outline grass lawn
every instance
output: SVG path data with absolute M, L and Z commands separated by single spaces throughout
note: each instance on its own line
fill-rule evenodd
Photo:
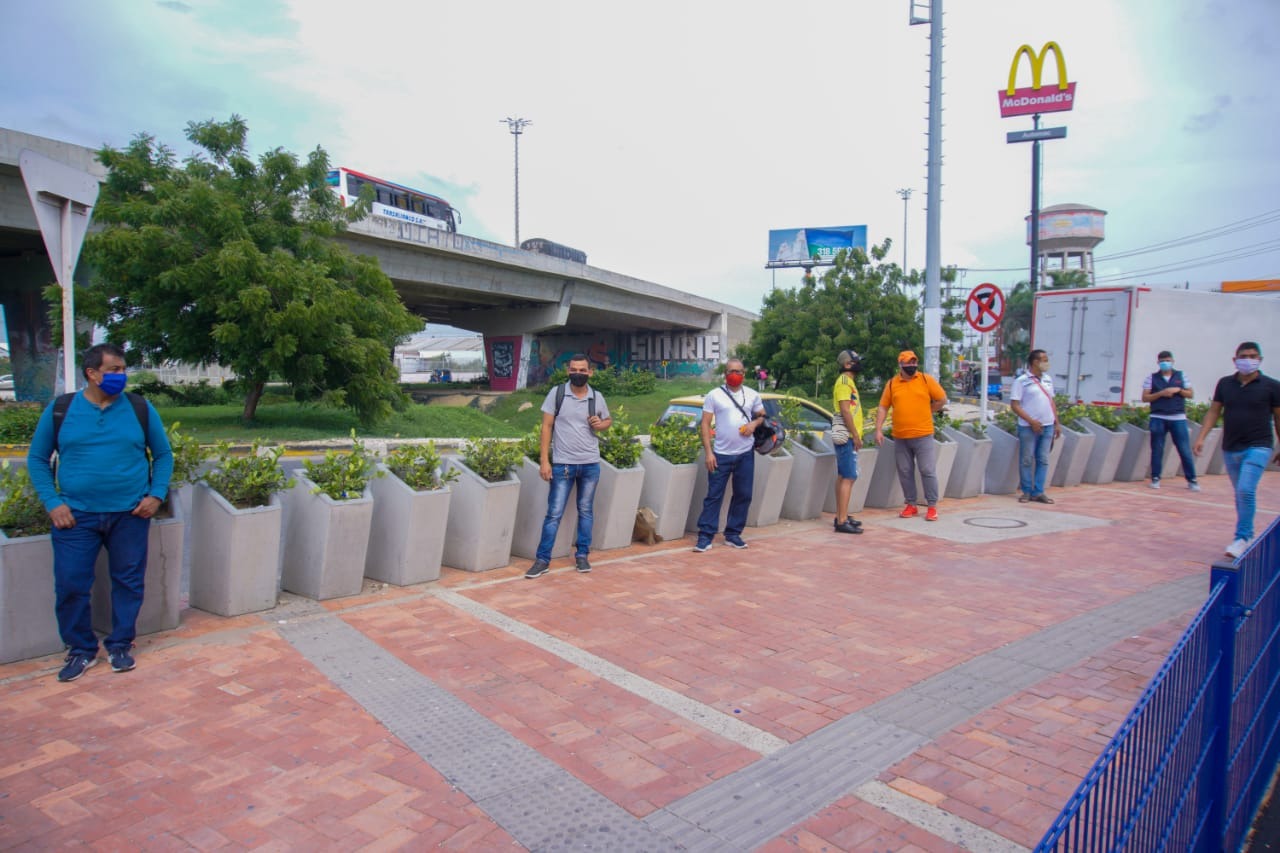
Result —
M 156 407 L 165 423 L 180 422 L 182 430 L 191 433 L 204 444 L 222 439 L 247 443 L 258 437 L 269 443 L 347 437 L 354 428 L 360 438 L 438 438 L 517 437 L 531 431 L 540 420 L 540 408 L 546 392 L 523 390 L 501 398 L 485 413 L 474 407 L 412 404 L 406 412 L 396 413 L 387 421 L 367 430 L 359 427 L 356 417 L 348 410 L 298 403 L 286 398 L 266 397 L 257 409 L 255 422 L 247 427 L 240 422 L 241 405 L 180 406 L 164 405 Z M 659 382 L 652 393 L 631 397 L 608 397 L 608 402 L 616 420 L 620 405 L 629 421 L 645 432 L 664 410 L 670 398 L 706 392 L 713 384 L 704 380 L 682 378 Z

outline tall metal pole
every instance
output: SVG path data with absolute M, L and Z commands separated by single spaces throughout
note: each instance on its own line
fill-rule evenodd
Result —
M 1039 260 L 1038 256 L 1039 232 L 1039 216 L 1040 200 L 1039 196 L 1040 182 L 1040 159 L 1039 150 L 1040 142 L 1037 138 L 1032 144 L 1031 200 L 1030 249 L 1030 288 L 1032 293 L 1037 292 L 1039 285 Z M 1037 112 L 1033 117 L 1033 129 L 1039 129 L 1040 116 Z
M 903 251 L 903 259 L 902 268 L 904 281 L 907 275 L 907 247 L 908 225 L 908 202 L 913 190 L 910 188 L 897 189 L 897 194 L 901 197 L 904 203 Z
M 924 324 L 925 371 L 939 377 L 941 340 L 940 259 L 942 132 L 942 57 L 943 35 L 943 0 L 932 0 L 930 15 L 930 60 L 929 83 L 927 196 L 926 273 Z
M 520 244 L 519 213 L 519 139 L 524 127 L 531 125 L 532 121 L 517 117 L 515 118 L 509 117 L 499 121 L 507 124 L 514 139 L 514 155 L 515 159 L 514 174 L 514 244 L 517 248 Z

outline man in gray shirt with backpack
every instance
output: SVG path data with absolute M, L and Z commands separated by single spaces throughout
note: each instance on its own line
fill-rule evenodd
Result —
M 525 578 L 536 578 L 548 572 L 551 553 L 571 488 L 577 487 L 578 528 L 575 549 L 575 564 L 578 572 L 585 573 L 591 570 L 588 558 L 592 537 L 594 496 L 600 475 L 600 454 L 597 433 L 608 429 L 613 423 L 605 399 L 588 384 L 592 371 L 589 359 L 581 353 L 572 355 L 568 363 L 568 383 L 557 386 L 549 392 L 542 406 L 542 424 L 540 440 L 540 474 L 550 485 L 546 515 L 534 562 L 525 574 Z

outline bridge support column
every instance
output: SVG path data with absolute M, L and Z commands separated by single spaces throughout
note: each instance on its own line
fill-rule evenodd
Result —
M 41 290 L 55 280 L 54 272 L 45 253 L 29 252 L 17 257 L 0 259 L 0 300 L 4 308 L 16 401 L 49 403 L 57 393 L 60 368 L 60 348 L 54 337 L 48 314 L 48 306 Z
M 513 391 L 527 387 L 528 379 L 527 359 L 534 339 L 533 334 L 492 335 L 486 333 L 484 340 L 487 370 L 491 389 L 495 391 Z

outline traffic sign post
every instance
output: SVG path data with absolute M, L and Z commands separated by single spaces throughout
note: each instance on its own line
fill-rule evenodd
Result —
M 980 402 L 981 422 L 985 424 L 989 421 L 988 408 L 989 359 L 987 354 L 989 343 L 989 333 L 997 327 L 1002 319 L 1005 310 L 1006 302 L 1003 292 L 995 285 L 989 282 L 977 285 L 966 300 L 965 315 L 972 328 L 981 333 L 981 383 Z
M 71 167 L 29 150 L 22 150 L 19 159 L 20 170 L 58 282 L 62 289 L 62 307 L 64 390 L 70 392 L 76 389 L 75 362 L 76 357 L 73 276 L 75 267 L 90 221 L 99 190 L 98 181 L 93 175 Z

